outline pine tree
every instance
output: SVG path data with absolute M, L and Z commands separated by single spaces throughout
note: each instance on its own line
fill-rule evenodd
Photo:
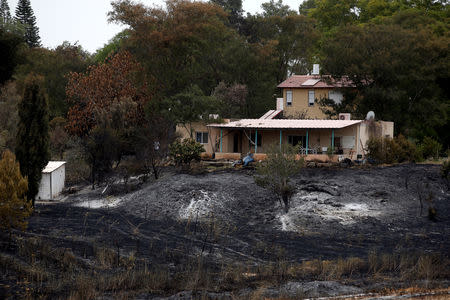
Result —
M 48 162 L 50 157 L 49 146 L 49 137 L 48 106 L 46 97 L 41 88 L 42 84 L 42 79 L 31 73 L 25 80 L 23 99 L 19 104 L 19 125 L 17 137 L 16 155 L 19 162 L 22 174 L 28 177 L 28 191 L 27 198 L 34 205 L 34 200 L 38 192 L 42 171 Z
M 30 48 L 36 47 L 40 47 L 41 45 L 40 41 L 39 30 L 36 24 L 36 18 L 31 7 L 30 0 L 19 0 L 16 8 L 15 15 L 16 13 L 15 19 L 22 24 L 25 28 L 25 39 Z
M 9 5 L 7 0 L 1 0 L 0 3 L 0 26 L 3 26 L 11 22 L 11 17 Z

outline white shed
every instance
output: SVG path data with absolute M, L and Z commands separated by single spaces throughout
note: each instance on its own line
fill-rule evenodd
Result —
M 47 165 L 42 172 L 42 176 L 39 188 L 39 191 L 36 199 L 41 200 L 51 200 L 58 196 L 64 187 L 65 181 L 65 161 L 50 161 Z

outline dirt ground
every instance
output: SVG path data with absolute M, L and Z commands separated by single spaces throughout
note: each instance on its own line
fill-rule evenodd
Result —
M 36 237 L 56 249 L 69 249 L 90 271 L 100 248 L 109 249 L 119 257 L 132 258 L 146 266 L 163 266 L 172 280 L 180 272 L 187 272 L 188 266 L 202 258 L 202 263 L 222 274 L 227 265 L 249 281 L 235 279 L 226 284 L 211 280 L 209 289 L 204 287 L 202 297 L 214 299 L 258 298 L 255 293 L 261 297 L 288 298 L 331 296 L 379 292 L 388 288 L 423 286 L 427 288 L 442 288 L 448 292 L 450 240 L 450 193 L 448 183 L 439 176 L 439 166 L 408 164 L 386 167 L 332 169 L 334 168 L 306 168 L 292 180 L 297 189 L 292 199 L 289 212 L 285 213 L 277 198 L 268 191 L 254 184 L 253 170 L 229 170 L 198 175 L 180 174 L 168 170 L 160 180 L 143 184 L 135 192 L 119 193 L 112 188 L 103 187 L 93 190 L 86 187 L 59 202 L 38 204 L 34 216 L 30 219 L 28 231 L 19 235 L 24 238 Z M 132 294 L 136 298 L 184 299 L 199 298 L 198 286 L 178 284 L 174 287 L 151 292 L 145 291 Z M 3 267 L 6 274 L 0 277 L 0 294 L 14 298 L 14 288 L 20 296 L 24 293 L 15 283 L 18 271 Z M 405 258 L 417 258 L 417 263 L 411 263 L 419 276 L 396 278 Z M 327 262 L 343 263 L 351 271 L 324 276 Z M 320 262 L 320 272 L 315 275 L 304 270 L 314 262 Z M 3 260 L 17 251 L 18 245 L 3 248 Z M 424 268 L 424 254 L 432 260 Z M 443 273 L 433 270 L 436 264 L 443 268 Z M 301 266 L 302 276 L 293 266 Z M 36 295 L 46 290 L 36 288 Z M 276 282 L 265 279 L 276 276 Z M 349 267 L 349 261 L 358 265 Z

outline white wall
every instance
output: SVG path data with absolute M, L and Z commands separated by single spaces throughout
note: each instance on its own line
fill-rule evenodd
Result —
M 62 191 L 64 187 L 65 181 L 65 164 L 50 173 L 42 173 L 42 177 L 40 183 L 38 195 L 37 194 L 36 199 L 41 200 L 50 200 L 56 198 Z
M 40 181 L 38 196 L 37 194 L 36 199 L 40 199 L 44 200 L 51 199 L 50 186 L 50 178 L 51 174 L 49 173 L 44 173 L 42 174 L 41 183 Z
M 53 199 L 59 195 L 62 191 L 64 187 L 65 177 L 65 165 L 63 165 L 57 169 L 53 172 L 51 173 L 52 179 L 52 198 L 50 199 Z

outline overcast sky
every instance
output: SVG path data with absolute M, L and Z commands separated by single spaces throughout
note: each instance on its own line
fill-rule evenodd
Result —
M 97 49 L 101 47 L 111 38 L 117 33 L 121 31 L 121 27 L 115 24 L 111 24 L 107 22 L 107 12 L 111 10 L 110 4 L 111 0 L 30 0 L 35 15 L 40 32 L 41 41 L 44 47 L 54 48 L 59 45 L 64 41 L 68 41 L 72 43 L 78 42 L 85 49 L 92 53 Z M 253 14 L 261 11 L 260 4 L 270 0 L 243 0 L 243 7 L 245 11 Z M 283 3 L 288 5 L 294 10 L 298 11 L 298 7 L 302 0 L 283 0 Z M 159 5 L 164 5 L 164 0 L 141 0 L 140 2 L 148 6 Z M 15 10 L 18 0 L 8 0 L 12 15 L 15 15 Z

